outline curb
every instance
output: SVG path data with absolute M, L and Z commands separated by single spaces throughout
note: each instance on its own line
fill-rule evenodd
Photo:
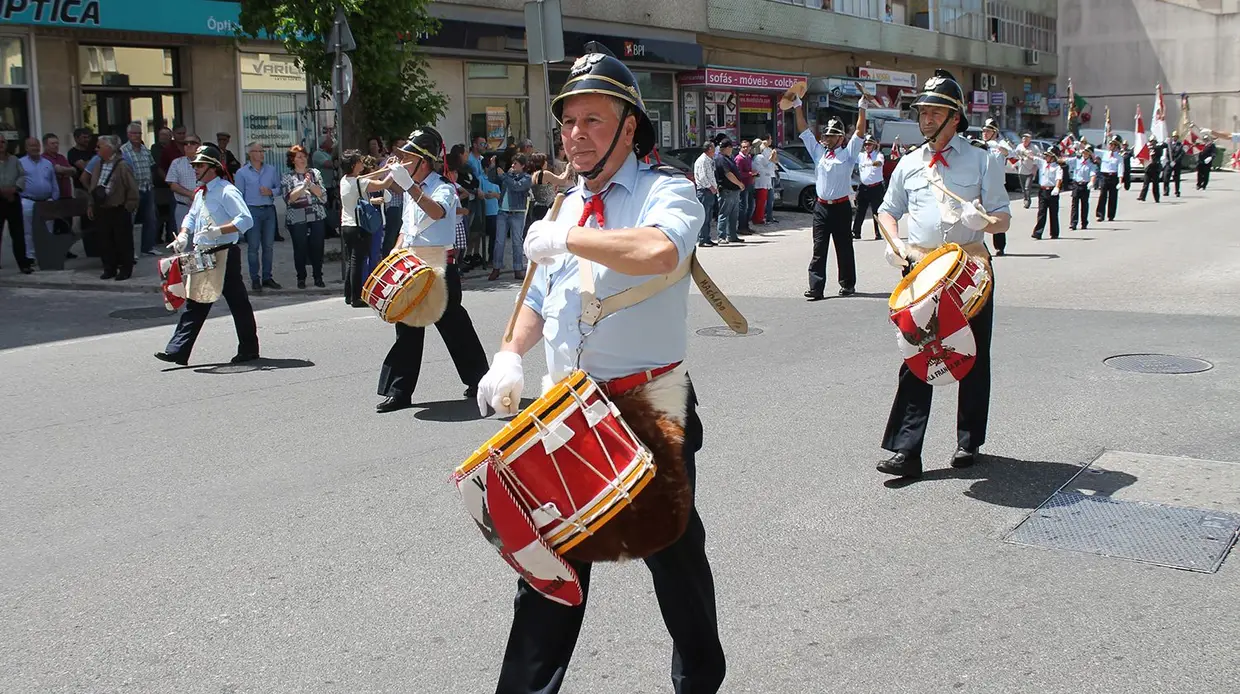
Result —
M 87 284 L 67 282 L 44 282 L 0 279 L 0 288 L 61 290 L 59 291 L 86 291 L 140 294 L 161 294 L 161 287 L 135 284 L 116 283 L 112 285 L 106 284 Z M 247 291 L 251 297 L 272 296 L 276 297 L 309 295 L 314 296 L 336 296 L 341 294 L 341 287 L 330 287 L 325 288 L 309 287 L 305 289 L 288 289 L 274 290 L 266 287 L 262 293 L 255 293 L 247 287 Z

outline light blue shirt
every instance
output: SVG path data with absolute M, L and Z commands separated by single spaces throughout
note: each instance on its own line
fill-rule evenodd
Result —
M 501 193 L 501 187 L 484 176 L 480 178 L 480 188 L 483 193 Z M 485 214 L 488 216 L 494 216 L 498 215 L 500 204 L 500 199 L 484 198 L 485 208 Z
M 829 153 L 815 137 L 811 129 L 807 128 L 799 135 L 810 156 L 816 163 L 816 194 L 819 199 L 830 201 L 849 196 L 852 192 L 851 179 L 853 169 L 863 148 L 864 141 L 854 132 L 845 147 L 840 147 Z
M 235 176 L 236 185 L 247 205 L 252 207 L 261 206 L 274 206 L 275 196 L 281 196 L 280 177 L 279 173 L 274 166 L 264 164 L 260 170 L 254 167 L 248 162 L 240 168 Z M 263 195 L 259 192 L 261 187 L 265 187 L 271 190 L 274 195 Z
M 54 166 L 51 161 L 44 157 L 40 157 L 36 163 L 28 155 L 19 160 L 25 179 L 25 185 L 21 196 L 38 201 L 59 199 L 59 186 L 56 180 Z
M 1087 184 L 1090 182 L 1090 178 L 1097 174 L 1099 168 L 1093 162 L 1091 158 L 1083 156 L 1076 159 L 1072 172 L 1072 178 L 1075 183 Z
M 224 245 L 238 242 L 240 234 L 249 230 L 254 225 L 249 209 L 237 188 L 221 178 L 214 178 L 206 186 L 205 193 L 196 194 L 182 224 L 183 229 L 188 231 L 195 247 L 203 248 Z M 223 234 L 214 239 L 209 239 L 205 233 L 209 225 L 223 226 L 230 223 L 236 225 L 237 232 Z
M 687 349 L 687 320 L 690 277 L 685 278 L 651 298 L 610 315 L 598 322 L 585 340 L 579 367 L 598 380 L 609 380 L 685 360 Z M 654 172 L 631 153 L 604 193 L 605 219 L 608 229 L 655 227 L 663 231 L 676 247 L 680 263 L 694 253 L 697 235 L 706 213 L 696 197 L 694 184 L 685 178 Z M 538 266 L 524 304 L 544 318 L 543 334 L 548 368 L 553 379 L 564 378 L 577 364 L 576 356 L 587 326 L 580 322 L 582 307 L 577 257 L 564 253 L 548 264 Z M 591 262 L 595 283 L 595 295 L 602 299 L 648 281 L 653 276 L 631 276 Z M 579 220 L 587 197 L 592 197 L 579 178 L 578 185 L 567 192 L 558 218 L 575 224 Z M 594 218 L 587 224 L 597 226 Z
M 982 242 L 986 233 L 970 229 L 959 221 L 961 204 L 946 196 L 930 183 L 928 165 L 932 157 L 931 147 L 922 146 L 901 158 L 892 174 L 889 186 L 880 210 L 898 219 L 908 215 L 908 239 L 911 244 L 924 248 L 935 248 L 945 243 L 965 244 Z M 991 156 L 987 150 L 973 146 L 958 135 L 950 140 L 943 153 L 947 166 L 936 165 L 936 175 L 941 175 L 943 185 L 967 201 L 980 200 L 983 207 L 989 214 L 1002 213 L 1010 214 L 1009 200 L 1001 178 L 992 173 Z M 939 197 L 945 197 L 945 203 L 939 203 Z
M 1100 173 L 1121 175 L 1124 171 L 1124 158 L 1122 152 L 1115 152 L 1108 150 L 1100 154 Z
M 414 235 L 418 226 L 428 215 L 413 199 L 407 191 L 404 196 L 401 233 L 404 239 L 402 248 L 411 248 L 417 246 L 439 246 L 451 248 L 455 246 L 457 209 L 459 202 L 454 184 L 431 172 L 420 185 L 423 193 L 439 204 L 445 211 L 444 217 L 432 223 L 419 235 Z

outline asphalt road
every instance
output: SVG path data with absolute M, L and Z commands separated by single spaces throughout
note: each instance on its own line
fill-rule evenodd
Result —
M 1236 392 L 1240 384 L 1240 239 L 1234 219 L 1240 179 L 1218 174 L 1211 190 L 1154 205 L 1123 195 L 1118 220 L 1069 233 L 1057 241 L 1029 239 L 1033 212 L 1018 208 L 1007 257 L 996 260 L 994 379 L 987 462 L 969 470 L 952 471 L 954 388 L 939 392 L 926 447 L 927 479 L 909 486 L 891 485 L 873 469 L 900 362 L 884 302 L 899 276 L 883 262 L 878 241 L 857 242 L 861 296 L 804 302 L 807 229 L 777 231 L 740 246 L 702 250 L 703 263 L 762 334 L 740 338 L 691 335 L 689 360 L 706 429 L 696 491 L 717 581 L 722 637 L 730 661 L 726 692 L 1240 692 L 1238 557 L 1214 574 L 1198 574 L 1097 556 L 1007 544 L 1001 537 L 1105 449 L 1240 462 Z M 508 628 L 515 578 L 467 519 L 447 475 L 501 425 L 478 417 L 437 337 L 430 337 L 416 408 L 381 417 L 373 412 L 378 366 L 391 341 L 391 328 L 340 301 L 256 300 L 264 360 L 256 369 L 223 365 L 236 349 L 231 322 L 221 304 L 204 331 L 189 368 L 170 368 L 152 358 L 172 330 L 154 295 L 0 289 L 0 611 L 0 692 L 491 692 Z M 631 563 L 595 570 L 590 609 L 564 692 L 667 693 L 670 646 L 644 566 Z M 1134 351 L 1206 358 L 1215 368 L 1192 376 L 1141 375 L 1107 368 L 1103 358 Z M 497 345 L 514 292 L 508 283 L 467 293 L 466 304 L 488 349 Z M 692 298 L 691 331 L 722 324 L 702 298 Z M 534 396 L 543 367 L 540 348 L 527 359 L 527 397 Z M 1214 502 L 1240 508 L 1234 484 Z

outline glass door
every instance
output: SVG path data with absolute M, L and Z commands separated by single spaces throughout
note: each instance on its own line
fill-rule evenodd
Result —
M 127 139 L 127 129 L 130 123 L 137 122 L 142 125 L 144 142 L 149 146 L 154 144 L 159 127 L 174 127 L 174 123 L 180 123 L 179 112 L 180 94 L 148 94 L 109 91 L 105 92 L 87 92 L 83 94 L 83 123 L 97 133 L 115 135 L 124 143 Z

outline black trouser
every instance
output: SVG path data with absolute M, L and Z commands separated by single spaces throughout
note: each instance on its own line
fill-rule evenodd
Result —
M 1147 191 L 1152 189 L 1155 202 L 1160 202 L 1161 197 L 1160 190 L 1160 184 L 1161 168 L 1156 166 L 1154 167 L 1147 167 L 1143 180 L 1142 187 L 1137 199 L 1142 202 L 1146 199 Z
M 98 241 L 103 269 L 107 272 L 132 269 L 134 256 L 133 221 L 131 213 L 122 206 L 96 208 L 94 224 L 92 231 Z
M 447 307 L 443 315 L 435 324 L 455 365 L 463 384 L 469 387 L 475 387 L 489 369 L 487 358 L 468 313 L 462 305 L 462 290 L 459 270 L 454 262 L 447 266 L 445 276 L 448 292 Z M 377 391 L 380 396 L 408 398 L 415 392 L 422 362 L 425 329 L 397 323 L 395 327 L 397 338 L 384 360 Z
M 220 255 L 227 254 L 222 294 L 233 318 L 238 339 L 238 354 L 259 354 L 259 345 L 255 317 L 246 289 L 241 267 L 241 251 L 237 245 L 232 245 L 216 254 L 216 263 L 220 262 Z M 198 335 L 210 312 L 212 304 L 187 300 L 183 314 L 165 350 L 167 354 L 181 357 L 188 360 Z
M 1087 180 L 1075 183 L 1072 191 L 1070 221 L 1070 228 L 1076 228 L 1078 224 L 1078 216 L 1080 229 L 1087 229 L 1090 210 L 1090 189 Z
M 880 238 L 877 215 L 885 193 L 884 186 L 881 182 L 872 186 L 863 185 L 858 188 L 856 199 L 856 209 L 852 227 L 852 234 L 854 238 L 860 238 L 861 230 L 865 216 L 866 208 L 870 209 L 875 238 Z
M 830 241 L 834 241 L 836 252 L 839 284 L 841 288 L 855 288 L 856 280 L 856 273 L 851 230 L 852 208 L 848 200 L 838 203 L 826 205 L 819 201 L 815 207 L 812 224 L 813 246 L 813 253 L 809 267 L 809 289 L 812 294 L 821 296 L 825 290 L 826 278 L 826 264 Z
M 384 239 L 382 249 L 383 256 L 385 257 L 392 251 L 399 236 L 402 222 L 402 208 L 396 207 L 385 207 Z
M 1163 177 L 1163 193 L 1165 197 L 1171 195 L 1171 190 L 1172 184 L 1174 181 L 1174 193 L 1176 197 L 1180 197 L 1181 171 L 1179 165 L 1173 163 L 1164 170 Z
M 16 197 L 11 201 L 0 197 L 0 238 L 7 222 L 14 257 L 19 267 L 25 267 L 34 263 L 27 259 L 24 229 L 24 223 L 20 197 Z
M 705 549 L 705 529 L 696 508 L 692 512 L 684 535 L 670 546 L 645 560 L 653 580 L 655 594 L 666 626 L 673 641 L 671 675 L 673 691 L 679 694 L 716 694 L 725 678 L 726 663 L 718 633 L 714 581 Z M 582 605 L 571 607 L 553 602 L 535 591 L 519 578 L 513 621 L 496 690 L 497 694 L 553 694 L 559 692 L 580 631 L 588 599 L 591 564 L 570 562 L 580 578 L 583 596 Z M 696 400 L 691 389 L 685 426 L 683 455 L 691 488 L 696 486 L 695 454 L 701 447 L 702 425 L 695 411 Z
M 1210 172 L 1210 166 L 1208 165 L 1199 163 L 1197 169 L 1197 179 L 1196 188 L 1198 189 L 1205 190 L 1209 182 Z
M 1050 238 L 1057 238 L 1059 234 L 1059 195 L 1053 195 L 1053 188 L 1041 188 L 1039 192 L 1039 203 L 1036 223 L 1033 233 L 1034 237 L 1040 238 L 1049 218 Z
M 991 375 L 990 348 L 993 328 L 994 278 L 992 273 L 992 296 L 969 323 L 976 345 L 976 357 L 972 369 L 959 381 L 957 412 L 957 445 L 962 448 L 976 450 L 985 443 L 988 415 Z M 893 452 L 903 452 L 907 455 L 920 456 L 930 412 L 933 392 L 935 388 L 913 374 L 906 364 L 901 364 L 897 390 L 883 438 L 882 447 Z
M 342 226 L 341 233 L 346 255 L 344 281 L 344 300 L 351 305 L 361 301 L 361 290 L 365 280 L 364 269 L 367 260 L 372 239 L 372 234 L 356 226 Z
M 1097 221 L 1103 221 L 1104 218 L 1109 221 L 1114 219 L 1116 213 L 1118 196 L 1119 178 L 1118 173 L 1100 173 L 1101 181 L 1100 195 L 1096 206 L 1095 215 Z

